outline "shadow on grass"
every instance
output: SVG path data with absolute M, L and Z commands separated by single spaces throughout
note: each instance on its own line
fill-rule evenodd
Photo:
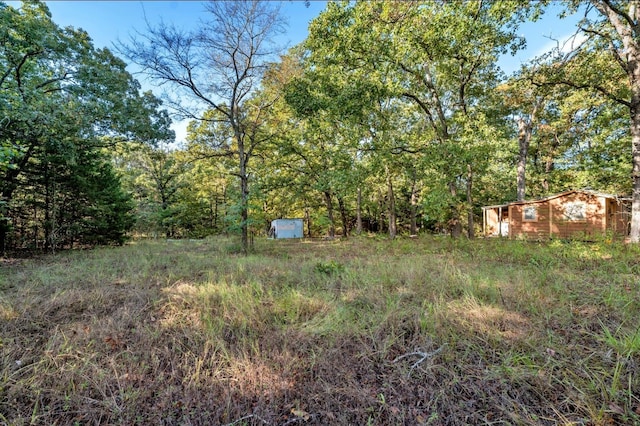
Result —
M 245 257 L 228 253 L 229 240 L 136 243 L 122 248 L 73 253 L 22 262 L 0 272 L 4 283 L 13 283 L 0 296 L 0 421 L 9 424 L 393 424 L 631 424 L 639 422 L 637 346 L 633 337 L 639 305 L 634 249 L 601 245 L 568 247 L 503 241 L 455 241 L 437 238 L 387 240 L 354 238 L 344 241 L 302 243 L 257 242 L 255 253 Z M 418 353 L 436 353 L 416 364 Z

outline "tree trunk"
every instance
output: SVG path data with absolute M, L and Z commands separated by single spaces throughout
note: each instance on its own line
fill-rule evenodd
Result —
M 5 197 L 4 193 L 0 199 L 0 255 L 4 256 L 6 253 L 6 242 L 8 233 L 10 229 L 10 222 L 8 216 L 7 218 L 8 210 L 6 207 L 7 201 L 10 197 L 10 195 Z
M 410 235 L 417 235 L 418 231 L 417 222 L 417 187 L 415 177 L 412 180 L 411 192 L 410 201 Z
M 631 87 L 630 118 L 631 126 L 630 131 L 632 142 L 632 205 L 629 240 L 632 243 L 640 243 L 640 47 L 637 41 L 625 33 L 623 37 L 624 46 L 629 55 L 633 60 L 629 60 L 629 67 L 627 71 Z M 638 14 L 640 5 L 633 5 L 629 4 L 629 9 Z M 638 22 L 638 15 L 632 17 Z M 617 31 L 622 34 L 622 29 Z
M 356 231 L 357 235 L 359 235 L 363 233 L 362 214 L 361 208 L 362 196 L 361 187 L 359 186 L 357 190 L 357 196 L 356 217 Z
M 518 137 L 519 153 L 517 167 L 517 201 L 525 201 L 526 177 L 526 166 L 531 130 L 531 125 L 521 117 L 517 117 L 518 133 Z
M 216 193 L 213 198 L 213 205 L 211 209 L 212 211 L 212 215 L 211 219 L 210 224 L 214 230 L 217 230 L 218 214 L 218 197 Z
M 519 152 L 517 168 L 517 201 L 524 201 L 526 190 L 526 165 L 528 154 L 533 128 L 538 110 L 541 106 L 542 99 L 535 99 L 530 117 L 527 119 L 520 117 L 516 119 L 518 127 L 518 138 Z
M 475 238 L 474 220 L 473 207 L 472 188 L 473 178 L 473 173 L 471 165 L 467 165 L 467 174 L 466 193 L 468 208 L 467 216 L 468 224 L 468 238 L 471 239 Z
M 224 212 L 221 213 L 222 217 L 224 218 L 228 213 L 227 204 L 228 206 L 227 191 L 227 186 L 225 185 L 223 186 L 222 201 L 222 207 L 224 208 Z M 224 231 L 224 235 L 227 235 L 227 227 L 224 226 L 224 221 L 223 219 L 220 225 L 221 229 Z
M 455 182 L 449 182 L 449 189 L 452 200 L 450 207 L 451 211 L 451 217 L 448 224 L 450 234 L 452 238 L 459 238 L 462 233 L 462 225 L 460 219 L 460 213 L 457 204 L 457 191 L 456 187 Z
M 329 220 L 329 237 L 334 238 L 335 236 L 335 226 L 333 212 L 333 206 L 332 202 L 331 193 L 329 190 L 324 191 L 325 200 L 327 211 L 327 216 Z
M 44 229 L 45 233 L 44 235 L 45 243 L 44 247 L 46 251 L 51 250 L 51 252 L 55 252 L 57 240 L 55 233 L 56 222 L 55 201 L 55 189 L 53 188 L 54 184 L 49 181 L 48 174 L 45 174 L 45 207 Z
M 348 217 L 343 197 L 337 197 L 338 199 L 339 207 L 341 215 L 342 224 L 343 230 L 343 235 L 344 237 L 348 237 L 349 232 L 348 225 Z
M 231 111 L 230 121 L 234 130 L 234 134 L 237 144 L 239 165 L 238 174 L 241 186 L 240 189 L 241 194 L 240 205 L 240 211 L 241 221 L 240 225 L 241 231 L 241 248 L 244 255 L 248 254 L 249 247 L 248 230 L 248 197 L 249 193 L 247 169 L 249 156 L 245 151 L 244 134 L 238 121 L 238 105 L 234 105 Z
M 309 210 L 308 208 L 305 208 L 305 220 L 307 224 L 307 238 L 311 238 L 311 220 Z
M 248 186 L 248 178 L 245 172 L 244 165 L 241 168 L 241 207 L 240 211 L 241 217 L 241 241 L 242 251 L 244 255 L 248 254 L 249 245 L 248 234 L 248 193 L 249 195 Z
M 395 203 L 395 199 L 391 175 L 387 168 L 387 174 L 388 196 L 388 205 L 389 235 L 390 239 L 394 239 L 397 234 L 396 214 Z
M 632 159 L 633 163 L 632 172 L 632 179 L 633 183 L 632 198 L 631 225 L 629 239 L 632 243 L 640 243 L 640 93 L 634 92 L 632 104 L 630 109 L 631 121 L 632 153 Z M 640 77 L 637 85 L 640 86 Z
M 384 199 L 382 192 L 380 188 L 378 188 L 378 208 L 376 222 L 377 220 L 377 231 L 380 233 L 384 232 L 384 217 L 383 213 L 385 204 Z

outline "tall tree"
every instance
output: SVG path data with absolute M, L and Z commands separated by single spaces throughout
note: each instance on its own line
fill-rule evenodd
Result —
M 630 241 L 634 243 L 640 242 L 640 0 L 591 0 L 587 3 L 571 0 L 566 2 L 568 10 L 572 13 L 584 7 L 584 16 L 579 25 L 579 30 L 586 39 L 567 54 L 559 49 L 553 59 L 553 65 L 547 68 L 550 72 L 545 73 L 542 80 L 538 80 L 538 84 L 560 84 L 579 89 L 588 89 L 624 106 L 628 110 L 630 127 L 632 166 L 632 203 Z M 547 63 L 549 58 L 543 58 Z
M 630 240 L 634 243 L 640 243 L 640 0 L 591 0 L 591 3 L 614 31 L 610 31 L 597 22 L 591 22 L 585 19 L 582 29 L 588 34 L 602 39 L 606 44 L 616 63 L 627 74 L 630 94 L 623 98 L 619 97 L 611 91 L 603 88 L 608 97 L 615 97 L 617 101 L 628 107 L 631 121 L 630 131 L 632 140 L 632 175 L 633 183 Z
M 168 97 L 170 104 L 182 117 L 214 124 L 224 123 L 228 126 L 233 143 L 224 155 L 233 155 L 237 165 L 234 173 L 240 181 L 240 225 L 242 237 L 242 249 L 246 253 L 248 249 L 248 227 L 249 173 L 250 161 L 260 143 L 265 142 L 259 128 L 264 121 L 264 115 L 274 101 L 269 98 L 250 103 L 251 97 L 257 88 L 268 64 L 279 50 L 272 42 L 274 37 L 283 31 L 283 22 L 277 7 L 270 2 L 255 0 L 244 0 L 231 2 L 212 1 L 206 4 L 207 20 L 202 22 L 196 30 L 189 32 L 164 24 L 154 27 L 148 26 L 146 33 L 138 33 L 129 46 L 121 45 L 119 50 L 132 61 L 140 66 L 153 80 L 169 84 L 173 91 Z
M 341 93 L 351 93 L 353 99 L 341 103 L 342 108 L 363 108 L 365 101 L 385 98 L 393 98 L 411 102 L 431 129 L 423 141 L 424 147 L 447 181 L 450 208 L 449 227 L 453 237 L 462 232 L 461 211 L 464 205 L 472 209 L 474 176 L 482 170 L 477 160 L 483 148 L 483 140 L 470 138 L 474 129 L 487 126 L 485 99 L 498 82 L 499 72 L 496 63 L 498 55 L 515 51 L 523 45 L 523 40 L 517 34 L 518 25 L 539 7 L 525 2 L 428 2 L 356 2 L 330 3 L 325 11 L 310 25 L 310 35 L 306 45 L 309 50 L 309 61 L 315 71 L 320 67 L 332 70 L 334 75 L 349 75 L 350 89 Z M 335 77 L 320 87 L 329 98 L 335 90 Z M 468 214 L 468 228 L 471 236 L 473 229 L 473 214 Z
M 60 190 L 64 189 L 66 195 L 76 191 L 76 199 L 86 196 L 86 203 L 107 199 L 99 195 L 93 181 L 103 178 L 111 182 L 112 171 L 103 163 L 109 159 L 100 153 L 104 147 L 109 146 L 117 139 L 129 139 L 142 132 L 150 135 L 165 124 L 162 118 L 152 119 L 158 105 L 151 97 L 139 95 L 140 86 L 125 69 L 125 64 L 106 49 L 95 49 L 86 33 L 71 27 L 62 29 L 53 22 L 47 6 L 39 1 L 25 1 L 18 10 L 0 2 L 0 145 L 4 154 L 0 170 L 0 250 L 4 250 L 12 224 L 8 217 L 18 218 L 23 215 L 21 207 L 13 202 L 17 194 L 30 192 L 35 196 L 40 193 L 44 200 L 34 200 L 44 214 L 43 227 L 51 238 L 55 233 L 53 224 L 59 210 Z M 103 188 L 119 189 L 115 180 Z M 69 216 L 69 220 L 80 220 L 80 214 Z M 54 239 L 45 238 L 47 245 L 54 245 Z
M 526 85 L 526 82 L 514 81 L 510 84 L 504 85 L 500 87 L 505 95 L 505 103 L 514 110 L 512 115 L 517 127 L 518 154 L 517 169 L 517 193 L 516 197 L 517 201 L 521 201 L 525 200 L 526 192 L 526 169 L 532 135 L 538 120 L 539 111 L 542 107 L 543 98 L 536 93 L 533 87 Z

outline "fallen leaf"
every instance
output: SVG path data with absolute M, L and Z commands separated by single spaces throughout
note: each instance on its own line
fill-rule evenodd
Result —
M 118 348 L 121 344 L 121 343 L 118 339 L 111 336 L 107 336 L 104 340 L 105 343 L 110 346 L 111 349 L 114 350 Z
M 291 413 L 297 417 L 299 417 L 307 421 L 310 419 L 310 414 L 304 411 L 305 410 L 293 409 L 292 407 L 291 412 Z

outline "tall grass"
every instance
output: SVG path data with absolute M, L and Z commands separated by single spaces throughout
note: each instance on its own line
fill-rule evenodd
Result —
M 13 424 L 491 424 L 640 424 L 640 379 L 638 374 L 640 289 L 639 248 L 615 243 L 538 243 L 498 240 L 454 240 L 436 237 L 388 240 L 361 237 L 340 241 L 256 241 L 255 251 L 247 257 L 237 254 L 232 240 L 220 238 L 200 241 L 138 242 L 122 247 L 63 253 L 5 265 L 0 272 L 0 423 Z

